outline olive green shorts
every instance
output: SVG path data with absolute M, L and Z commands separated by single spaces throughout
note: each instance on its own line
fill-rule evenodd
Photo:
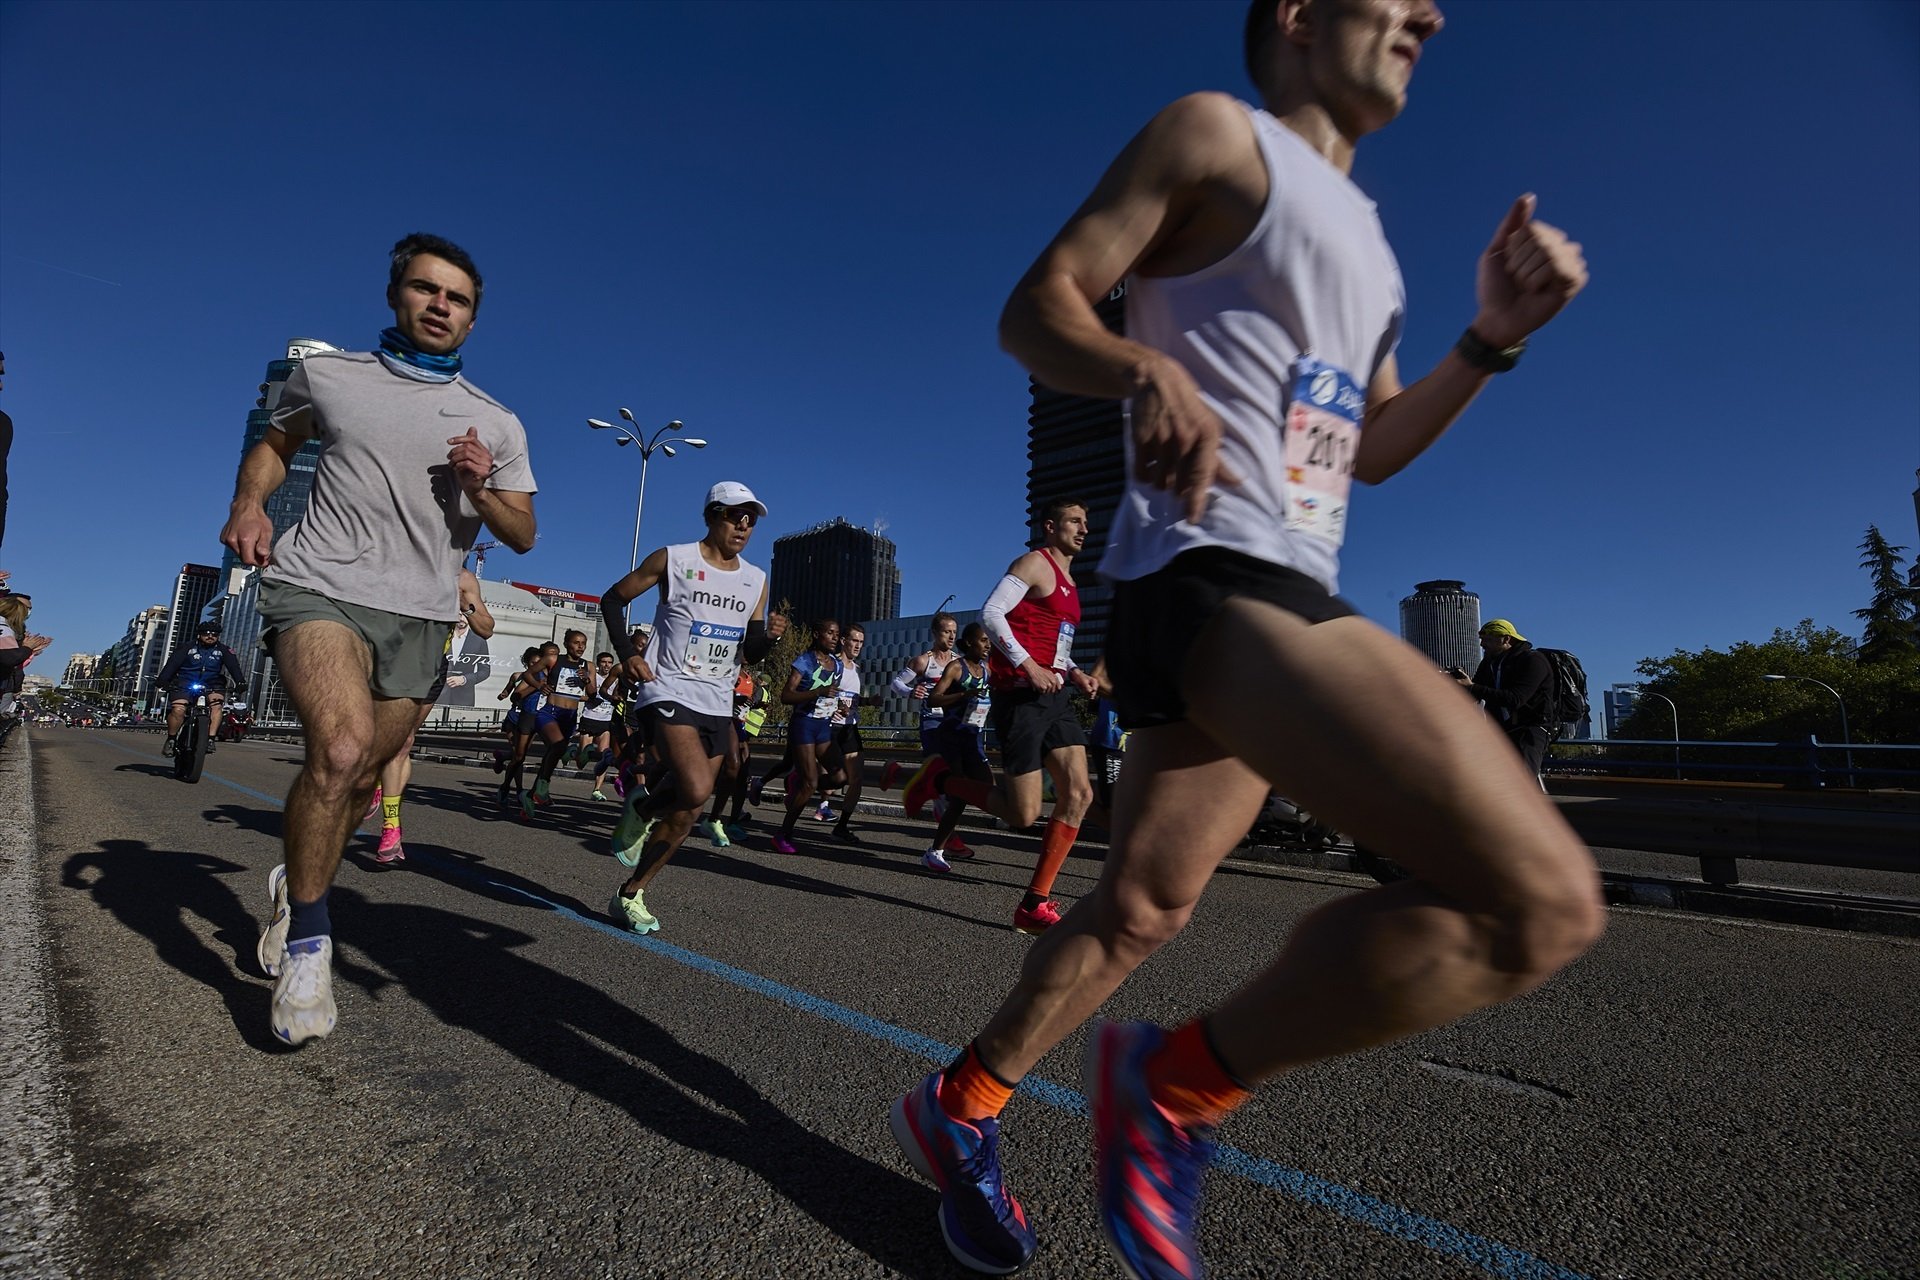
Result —
M 258 607 L 264 623 L 262 641 L 272 653 L 276 637 L 305 622 L 323 620 L 338 623 L 353 631 L 368 647 L 372 668 L 369 687 L 377 697 L 430 700 L 443 673 L 443 661 L 453 624 L 401 615 L 370 607 L 338 601 L 309 589 L 274 579 L 262 583 Z

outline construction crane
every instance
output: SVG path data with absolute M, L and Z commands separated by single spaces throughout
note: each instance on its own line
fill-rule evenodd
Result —
M 474 573 L 477 580 L 483 578 L 483 570 L 487 551 L 500 545 L 497 541 L 485 541 L 476 543 L 472 549 L 475 558 Z

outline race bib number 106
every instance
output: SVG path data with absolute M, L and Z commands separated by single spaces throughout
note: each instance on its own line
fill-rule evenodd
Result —
M 1289 390 L 1285 435 L 1286 497 L 1285 527 L 1340 545 L 1344 539 L 1352 471 L 1365 411 L 1365 394 L 1345 371 L 1304 355 L 1296 362 Z
M 700 621 L 692 624 L 684 665 L 685 674 L 703 679 L 732 681 L 738 665 L 738 650 L 744 635 L 744 627 Z

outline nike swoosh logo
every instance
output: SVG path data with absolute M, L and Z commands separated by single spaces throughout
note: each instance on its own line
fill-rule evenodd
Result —
M 451 418 L 468 418 L 475 417 L 478 415 L 451 412 L 443 408 L 438 411 L 439 416 Z
M 661 708 L 659 714 L 665 718 L 671 718 L 676 714 L 675 709 L 671 708 Z

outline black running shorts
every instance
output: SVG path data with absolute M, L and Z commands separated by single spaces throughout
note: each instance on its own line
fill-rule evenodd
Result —
M 1183 721 L 1186 710 L 1180 687 L 1189 648 L 1209 617 L 1234 597 L 1266 602 L 1314 624 L 1358 614 L 1358 610 L 1303 573 L 1225 548 L 1205 547 L 1182 552 L 1161 569 L 1136 580 L 1116 582 L 1105 654 L 1121 725 L 1129 730 Z
M 696 730 L 709 759 L 721 758 L 731 750 L 733 721 L 731 716 L 719 716 L 699 713 L 672 701 L 660 701 L 637 708 L 635 714 L 641 723 L 649 744 L 659 744 L 663 727 L 675 725 L 687 726 Z
M 993 689 L 988 713 L 997 739 L 1003 771 L 1013 777 L 1041 770 L 1046 754 L 1059 748 L 1086 747 L 1087 739 L 1072 700 L 1073 687 L 1070 682 L 1053 693 L 1042 694 L 1030 688 Z

